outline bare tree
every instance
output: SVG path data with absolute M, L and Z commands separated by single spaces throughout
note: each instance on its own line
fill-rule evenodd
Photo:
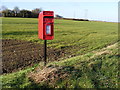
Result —
M 6 6 L 1 6 L 0 9 L 0 11 L 4 11 L 8 9 Z
M 42 8 L 37 8 L 31 11 L 34 13 L 39 14 L 42 10 Z
M 33 9 L 32 12 L 32 17 L 33 17 L 37 18 L 39 14 L 42 10 L 42 8 L 35 8 L 37 9 Z
M 16 7 L 18 6 L 14 7 L 13 11 L 14 11 L 16 17 L 17 15 L 20 11 L 18 7 Z

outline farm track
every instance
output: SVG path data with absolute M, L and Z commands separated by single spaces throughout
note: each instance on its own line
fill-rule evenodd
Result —
M 33 66 L 35 64 L 41 62 L 39 61 L 43 61 L 43 46 L 42 44 L 38 44 L 26 41 L 17 40 L 11 39 L 3 39 L 2 42 L 2 65 L 3 73 L 10 73 L 26 68 L 28 66 Z M 59 50 L 51 48 L 48 48 L 47 50 L 47 54 L 49 58 L 47 59 L 50 61 L 59 60 L 60 58 L 65 57 L 65 53 L 63 49 L 59 49 Z

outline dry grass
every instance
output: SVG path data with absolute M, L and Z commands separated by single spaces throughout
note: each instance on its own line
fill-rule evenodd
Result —
M 54 83 L 60 79 L 63 79 L 68 76 L 68 73 L 63 71 L 63 69 L 62 71 L 63 67 L 57 66 L 51 66 L 53 65 L 45 67 L 42 69 L 38 68 L 33 72 L 29 73 L 28 77 L 32 80 L 33 80 L 37 83 L 45 82 Z
M 117 47 L 118 43 L 116 43 L 111 45 L 110 45 L 98 51 L 93 51 L 94 55 L 91 57 L 89 58 L 94 58 L 95 56 L 99 56 L 105 54 L 111 54 L 113 52 L 108 49 L 112 49 L 116 47 Z

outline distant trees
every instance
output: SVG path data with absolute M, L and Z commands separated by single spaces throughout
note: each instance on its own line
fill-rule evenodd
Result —
M 23 10 L 25 9 L 21 10 L 19 16 L 25 18 L 31 18 L 32 17 L 31 14 L 32 12 L 28 10 Z
M 7 17 L 8 16 L 9 18 L 12 14 L 12 11 L 8 9 L 2 11 L 2 16 Z
M 37 18 L 39 14 L 42 10 L 41 8 L 36 8 L 33 10 L 32 11 L 23 9 L 24 10 L 20 10 L 19 7 L 16 6 L 16 8 L 15 6 L 13 10 L 11 10 L 4 6 L 1 7 L 1 12 L 3 17 L 17 17 L 30 18 Z

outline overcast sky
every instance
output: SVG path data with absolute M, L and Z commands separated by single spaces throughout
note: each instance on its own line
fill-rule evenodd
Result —
M 12 9 L 16 6 L 17 6 L 21 9 L 26 9 L 31 10 L 35 8 L 42 8 L 43 10 L 47 10 L 54 11 L 56 15 L 57 14 L 58 14 L 64 17 L 73 18 L 83 18 L 93 20 L 108 21 L 113 22 L 117 22 L 118 20 L 118 1 L 120 0 L 2 0 L 1 5 L 3 5 L 10 9 Z

